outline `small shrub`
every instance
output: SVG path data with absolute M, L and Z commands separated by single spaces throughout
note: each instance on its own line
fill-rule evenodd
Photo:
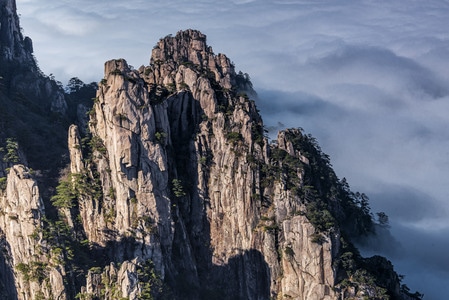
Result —
M 185 196 L 186 196 L 186 194 L 183 188 L 182 183 L 179 179 L 173 179 L 172 182 L 173 187 L 172 189 L 175 196 L 175 197 L 179 198 Z
M 322 244 L 326 241 L 326 238 L 322 235 L 318 233 L 315 233 L 311 235 L 311 241 L 314 243 L 316 243 L 321 245 Z
M 129 119 L 126 114 L 122 113 L 120 113 L 117 115 L 120 121 L 128 121 Z
M 183 90 L 190 90 L 189 84 L 188 86 L 185 82 L 181 82 L 180 85 L 180 89 Z
M 115 198 L 115 191 L 113 187 L 110 187 L 109 190 L 108 196 L 113 199 Z
M 7 184 L 7 177 L 1 177 L 0 180 L 0 190 L 6 190 Z
M 273 221 L 274 219 L 273 217 L 261 216 L 261 220 L 264 221 Z M 259 194 L 255 194 L 254 197 L 260 197 L 260 196 Z
M 161 131 L 157 131 L 155 134 L 156 141 L 161 144 L 164 144 L 165 140 L 165 139 L 167 135 L 165 132 Z
M 284 252 L 287 256 L 292 257 L 293 257 L 295 253 L 294 252 L 291 246 L 286 246 L 284 250 Z
M 176 87 L 174 83 L 170 83 L 166 85 L 166 87 L 170 94 L 171 93 L 172 93 L 176 91 Z
M 110 75 L 122 75 L 122 72 L 118 69 L 116 69 L 112 71 L 111 70 Z
M 202 165 L 206 165 L 207 163 L 207 157 L 206 156 L 202 156 L 199 160 L 199 163 Z
M 263 227 L 263 230 L 266 231 L 273 233 L 277 231 L 279 228 L 280 227 L 276 224 L 272 224 L 274 225 L 267 225 Z
M 101 274 L 102 272 L 102 268 L 100 267 L 93 267 L 89 269 L 90 272 L 94 274 Z
M 39 282 L 37 283 L 42 283 L 43 281 L 47 276 L 46 267 L 47 267 L 45 263 L 41 262 L 34 261 L 29 264 L 22 263 L 18 263 L 16 266 L 16 270 L 22 274 L 25 280 L 30 281 Z
M 227 140 L 230 142 L 234 144 L 238 142 L 243 140 L 243 136 L 238 132 L 229 132 L 226 136 Z
M 19 160 L 19 155 L 18 150 L 19 152 L 19 146 L 17 141 L 13 138 L 7 138 L 6 143 L 6 153 L 3 158 L 3 161 L 8 163 L 18 163 L 20 159 Z
M 51 201 L 54 206 L 58 208 L 72 208 L 74 205 L 74 201 L 77 197 L 77 194 L 74 187 L 74 183 L 72 181 L 72 176 L 69 176 L 65 179 L 61 180 L 59 184 L 56 188 L 56 193 L 57 194 L 52 197 L 51 196 Z

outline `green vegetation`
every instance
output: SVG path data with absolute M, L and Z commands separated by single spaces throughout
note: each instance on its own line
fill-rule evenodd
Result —
M 28 264 L 22 263 L 18 263 L 16 266 L 16 270 L 20 273 L 22 274 L 23 278 L 27 281 L 32 281 L 37 282 L 41 284 L 47 276 L 47 269 L 46 271 L 47 266 L 44 262 L 33 261 Z
M 290 191 L 291 201 L 298 201 L 297 205 L 306 207 L 300 211 L 294 212 L 292 216 L 303 215 L 314 225 L 316 232 L 310 236 L 311 241 L 320 245 L 327 242 L 327 234 L 331 234 L 337 229 L 342 233 L 340 256 L 335 262 L 337 272 L 337 279 L 340 283 L 340 288 L 344 289 L 350 287 L 356 290 L 360 289 L 372 291 L 374 299 L 386 299 L 395 293 L 395 273 L 392 266 L 383 260 L 364 259 L 350 242 L 348 237 L 357 237 L 373 233 L 375 221 L 370 211 L 369 200 L 365 194 L 351 191 L 349 186 L 345 179 L 339 180 L 331 166 L 329 156 L 323 153 L 317 142 L 312 136 L 304 134 L 302 129 L 292 129 L 284 131 L 286 144 L 291 143 L 295 156 L 291 155 L 275 143 L 270 144 L 270 161 L 268 165 L 253 158 L 247 160 L 255 167 L 259 166 L 260 174 L 260 186 L 262 195 L 265 189 L 273 189 L 275 182 L 280 182 L 286 190 Z M 388 217 L 383 213 L 378 213 L 376 222 L 381 226 L 388 227 Z M 263 230 L 276 234 L 278 224 L 274 219 L 272 224 L 262 226 Z M 287 246 L 279 252 L 291 257 L 294 253 L 292 249 Z M 272 203 L 268 198 L 262 197 L 262 204 L 271 207 Z M 382 273 L 378 273 L 379 265 L 384 265 Z M 260 129 L 253 131 L 253 139 Z M 264 218 L 260 219 L 264 222 L 269 222 Z M 393 278 L 389 281 L 384 279 L 389 277 Z
M 50 199 L 53 205 L 58 208 L 71 208 L 75 206 L 75 200 L 81 197 L 87 197 L 98 200 L 103 197 L 101 183 L 98 177 L 93 179 L 86 173 L 83 174 L 70 174 L 65 178 L 61 179 L 58 186 L 56 188 L 56 194 Z
M 277 224 L 273 224 L 271 225 L 267 225 L 263 226 L 263 230 L 266 231 L 273 233 L 275 233 L 279 230 L 279 226 Z
M 374 231 L 374 225 L 368 203 L 368 197 L 364 194 L 352 192 L 349 187 L 345 179 L 339 180 L 332 168 L 329 156 L 323 153 L 316 140 L 311 135 L 307 135 L 303 133 L 302 129 L 292 129 L 285 132 L 286 139 L 290 141 L 296 151 L 306 157 L 308 161 L 307 165 L 298 158 L 293 157 L 278 147 L 272 147 L 273 166 L 270 171 L 275 178 L 282 179 L 290 190 L 296 191 L 306 204 L 306 216 L 313 225 L 320 231 L 330 231 L 332 227 L 337 226 L 348 232 L 352 236 L 364 235 Z M 298 177 L 298 172 L 304 172 L 305 182 L 301 183 Z M 336 210 L 336 204 L 342 207 L 341 211 Z M 302 184 L 302 189 L 298 188 Z
M 6 146 L 4 150 L 4 148 L 0 148 L 0 152 L 6 152 L 3 157 L 3 161 L 6 163 L 18 163 L 20 159 L 19 156 L 19 146 L 17 140 L 14 138 L 7 138 L 6 141 Z
M 335 225 L 335 219 L 330 212 L 324 202 L 318 200 L 313 202 L 308 203 L 306 207 L 306 216 L 309 221 L 315 226 L 315 228 L 322 232 L 328 231 L 332 229 Z
M 186 90 L 190 91 L 190 89 L 189 85 L 184 82 L 181 82 L 179 87 L 180 87 L 181 90 Z
M 2 191 L 6 190 L 7 184 L 7 177 L 0 177 L 0 190 L 4 190 Z
M 69 79 L 68 83 L 66 87 L 66 91 L 70 94 L 71 93 L 75 93 L 79 91 L 85 86 L 84 82 L 77 77 L 72 77 L 74 78 Z
M 166 87 L 169 92 L 170 93 L 174 93 L 176 90 L 176 85 L 174 83 L 170 83 L 166 85 Z
M 147 261 L 143 263 L 138 267 L 137 271 L 139 283 L 141 289 L 141 293 L 138 297 L 139 300 L 148 300 L 159 299 L 163 296 L 164 290 L 163 282 L 159 275 L 155 272 L 154 266 L 151 260 L 147 260 Z
M 295 254 L 291 246 L 286 246 L 284 250 L 284 253 L 289 257 L 294 257 L 294 253 Z
M 253 86 L 250 77 L 247 73 L 242 73 L 242 71 L 239 71 L 235 78 L 238 88 L 244 90 L 251 89 Z
M 326 239 L 322 234 L 318 233 L 313 233 L 311 237 L 311 241 L 314 243 L 320 244 L 320 245 L 324 243 L 326 240 Z
M 107 154 L 107 150 L 101 138 L 97 136 L 92 136 L 91 140 L 90 138 L 89 146 L 91 147 L 92 151 L 97 151 L 101 153 L 102 155 L 106 155 Z
M 202 156 L 202 158 L 201 156 L 198 162 L 202 165 L 206 166 L 207 164 L 208 158 L 206 156 Z
M 61 180 L 59 184 L 56 188 L 56 194 L 51 199 L 54 206 L 58 208 L 72 208 L 74 205 L 74 200 L 77 199 L 77 192 L 75 188 L 75 183 L 72 176 L 70 175 L 66 178 Z
M 118 70 L 120 69 L 116 69 L 112 71 L 108 74 L 113 75 L 122 75 L 122 71 Z
M 90 300 L 94 298 L 94 295 L 87 293 L 80 293 L 82 292 L 78 293 L 75 297 L 75 299 L 86 300 Z
M 89 269 L 89 273 L 90 272 L 94 274 L 101 274 L 102 272 L 102 268 L 100 267 L 93 267 Z
M 243 137 L 241 133 L 239 132 L 228 132 L 226 136 L 227 140 L 233 144 L 235 144 L 243 140 Z
M 263 148 L 265 135 L 264 136 L 265 131 L 262 125 L 263 124 L 257 123 L 251 127 L 252 135 L 252 136 L 254 143 L 259 144 Z
M 129 121 L 129 120 L 128 116 L 124 113 L 118 113 L 117 115 L 119 120 L 122 121 Z
M 165 142 L 165 141 L 167 134 L 163 131 L 157 131 L 155 134 L 156 141 L 161 144 L 164 144 Z
M 172 182 L 172 190 L 174 195 L 178 198 L 186 196 L 186 194 L 183 188 L 182 183 L 179 179 L 173 179 Z

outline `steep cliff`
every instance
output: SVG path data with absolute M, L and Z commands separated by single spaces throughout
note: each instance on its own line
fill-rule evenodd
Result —
M 0 107 L 0 148 L 6 148 L 8 138 L 18 143 L 22 152 L 27 159 L 26 164 L 37 170 L 52 172 L 57 174 L 58 163 L 60 163 L 62 154 L 66 151 L 66 121 L 67 105 L 61 84 L 42 73 L 37 65 L 33 53 L 32 40 L 28 37 L 23 37 L 21 30 L 14 0 L 0 0 Z M 4 171 L 5 166 L 0 166 L 0 177 L 5 176 Z
M 14 273 L 15 291 L 9 286 L 4 296 L 9 299 L 17 297 L 21 299 L 48 299 L 52 298 L 59 299 L 65 299 L 64 276 L 60 254 L 55 248 L 48 247 L 43 240 L 43 220 L 45 213 L 43 203 L 36 182 L 32 178 L 28 169 L 21 165 L 14 165 L 9 172 L 8 181 L 5 193 L 0 192 L 0 224 L 3 255 L 6 259 L 4 266 L 9 277 Z
M 32 55 L 31 40 L 21 36 L 14 1 L 0 0 L 2 62 L 8 67 L 1 70 L 1 101 L 8 109 L 1 113 L 9 120 L 22 113 L 39 121 L 30 135 L 41 139 L 53 135 L 54 144 L 67 143 L 69 147 L 48 153 L 53 143 L 36 143 L 36 148 L 21 134 L 21 128 L 1 120 L 0 179 L 0 296 L 10 299 L 354 299 L 414 299 L 400 288 L 400 281 L 390 262 L 380 257 L 362 258 L 350 241 L 352 237 L 373 233 L 374 228 L 365 194 L 352 193 L 346 182 L 338 179 L 332 169 L 328 156 L 323 153 L 314 139 L 298 128 L 280 132 L 276 141 L 268 142 L 254 99 L 256 94 L 247 74 L 239 73 L 225 55 L 215 53 L 206 43 L 206 36 L 196 30 L 186 30 L 160 40 L 153 49 L 149 66 L 132 69 L 123 58 L 105 62 L 105 74 L 90 105 L 66 102 L 70 97 L 53 81 L 40 73 Z M 87 128 L 79 128 L 86 122 L 80 113 L 91 105 Z M 54 190 L 50 179 L 66 164 Z M 61 140 L 61 131 L 68 128 L 68 139 Z M 70 118 L 79 124 L 68 127 L 67 122 Z M 21 164 L 36 166 L 36 173 Z M 23 96 L 20 102 L 13 96 L 20 92 Z M 36 156 L 36 149 L 45 150 Z M 45 112 L 54 112 L 49 118 Z
M 39 69 L 34 57 L 31 39 L 22 35 L 14 0 L 0 0 L 0 180 L 0 299 L 65 299 L 65 282 L 66 276 L 63 265 L 66 258 L 62 256 L 61 249 L 55 246 L 62 223 L 55 223 L 54 218 L 56 213 L 49 200 L 59 176 L 59 168 L 67 163 L 68 159 L 63 157 L 67 151 L 66 136 L 68 125 L 66 97 L 60 83 L 43 74 Z
M 59 205 L 64 220 L 88 242 L 91 250 L 101 254 L 101 261 L 86 263 L 91 267 L 78 297 L 100 297 L 110 299 L 118 296 L 135 298 L 145 294 L 158 298 L 215 299 L 335 299 L 343 297 L 369 297 L 386 299 L 390 296 L 400 297 L 399 281 L 392 268 L 388 269 L 392 279 L 387 283 L 376 277 L 368 260 L 363 259 L 349 241 L 350 236 L 373 233 L 373 223 L 365 202 L 334 174 L 328 158 L 320 149 L 315 140 L 297 128 L 279 133 L 278 139 L 270 144 L 265 136 L 262 120 L 250 95 L 255 95 L 247 75 L 237 73 L 229 59 L 223 54 L 215 55 L 201 32 L 188 30 L 160 40 L 153 50 L 150 65 L 134 70 L 122 59 L 108 61 L 90 115 L 89 134 L 81 139 L 77 126 L 72 126 L 69 131 L 71 199 L 69 204 Z M 155 281 L 147 282 L 149 272 Z

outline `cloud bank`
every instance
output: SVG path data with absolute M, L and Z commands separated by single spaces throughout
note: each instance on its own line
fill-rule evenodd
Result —
M 87 1 L 18 0 L 18 8 L 26 35 L 31 36 L 41 68 L 48 74 L 52 73 L 64 83 L 74 75 L 87 82 L 101 80 L 104 60 L 122 57 L 136 67 L 148 63 L 151 50 L 159 38 L 186 28 L 199 29 L 208 35 L 208 42 L 216 52 L 226 53 L 242 71 L 249 73 L 259 96 L 257 102 L 268 128 L 302 127 L 317 138 L 324 151 L 329 154 L 338 176 L 347 178 L 353 189 L 369 194 L 373 211 L 384 211 L 390 216 L 392 236 L 401 245 L 396 252 L 381 248 L 401 273 L 406 274 L 405 283 L 412 289 L 425 293 L 425 299 L 443 299 L 449 275 L 449 263 L 447 257 L 449 250 L 449 130 L 449 32 L 449 2 L 437 0 L 421 1 L 311 1 L 291 0 L 175 1 L 171 0 Z

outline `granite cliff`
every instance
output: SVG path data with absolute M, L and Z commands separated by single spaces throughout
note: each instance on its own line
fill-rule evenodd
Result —
M 399 278 L 390 262 L 381 257 L 362 258 L 351 242 L 353 238 L 376 233 L 366 195 L 352 192 L 345 180 L 339 180 L 332 169 L 328 156 L 322 152 L 316 140 L 299 128 L 280 131 L 276 140 L 269 142 L 255 102 L 256 94 L 247 74 L 236 72 L 235 67 L 224 54 L 215 54 L 202 33 L 195 30 L 186 30 L 160 40 L 153 49 L 149 65 L 134 69 L 122 58 L 105 62 L 104 76 L 90 102 L 74 103 L 73 95 L 66 95 L 56 82 L 40 73 L 32 55 L 31 40 L 21 37 L 14 1 L 0 0 L 2 61 L 12 66 L 1 71 L 2 80 L 8 79 L 0 94 L 9 118 L 16 116 L 13 107 L 27 108 L 14 100 L 15 93 L 22 92 L 27 102 L 39 104 L 33 116 L 39 120 L 45 134 L 69 132 L 60 151 L 45 153 L 57 162 L 45 168 L 28 141 L 13 124 L 1 121 L 0 212 L 0 295 L 6 299 L 363 299 L 419 299 L 419 294 L 412 295 L 401 287 Z M 79 113 L 88 109 L 88 121 Z M 44 98 L 42 86 L 49 86 Z M 53 122 L 56 126 L 48 127 L 45 122 Z M 25 79 L 33 84 L 19 84 Z M 51 120 L 44 111 L 53 113 Z M 25 65 L 23 72 L 14 71 Z M 57 182 L 52 179 L 60 171 Z M 52 147 L 52 143 L 38 147 Z

